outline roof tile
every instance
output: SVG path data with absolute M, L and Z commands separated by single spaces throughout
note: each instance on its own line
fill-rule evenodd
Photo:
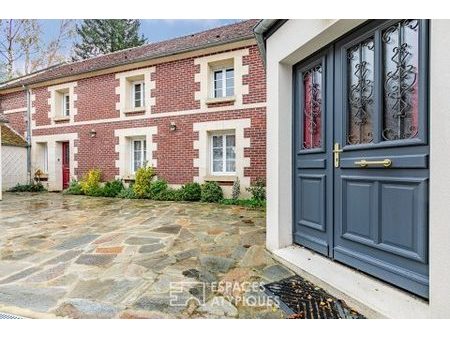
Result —
M 23 147 L 27 146 L 27 141 L 16 132 L 13 129 L 6 125 L 2 125 L 1 128 L 1 145 L 18 146 Z
M 121 65 L 189 51 L 246 39 L 253 37 L 253 27 L 257 24 L 258 20 L 248 20 L 181 37 L 159 42 L 149 44 L 83 60 L 50 68 L 42 72 L 38 72 L 33 76 L 24 77 L 24 79 L 14 79 L 0 86 L 0 90 L 28 85 L 72 75 L 80 74 Z

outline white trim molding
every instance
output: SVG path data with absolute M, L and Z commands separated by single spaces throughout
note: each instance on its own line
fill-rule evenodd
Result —
M 157 126 L 151 126 L 151 127 L 116 129 L 114 132 L 115 137 L 117 137 L 119 142 L 115 145 L 115 152 L 119 155 L 119 159 L 115 161 L 115 165 L 119 170 L 119 175 L 115 175 L 117 179 L 133 179 L 134 177 L 131 166 L 131 139 L 139 137 L 145 137 L 146 141 L 146 158 L 149 165 L 155 168 L 157 167 L 157 160 L 153 156 L 153 152 L 157 150 L 157 144 L 153 142 L 153 136 L 157 134 Z
M 147 118 L 151 113 L 152 108 L 156 102 L 156 98 L 151 96 L 151 92 L 155 87 L 155 80 L 152 80 L 152 75 L 156 70 L 156 66 L 140 69 L 120 73 L 116 73 L 115 78 L 120 81 L 115 91 L 116 95 L 119 95 L 119 100 L 116 104 L 116 110 L 120 112 L 120 118 L 126 118 L 126 113 L 144 112 L 144 114 Z M 140 108 L 133 108 L 132 85 L 134 81 L 142 81 L 144 84 L 144 107 Z
M 69 125 L 72 126 L 76 126 L 109 123 L 127 121 L 133 121 L 146 120 L 156 118 L 176 117 L 181 116 L 200 114 L 208 114 L 215 113 L 228 112 L 232 110 L 238 113 L 242 110 L 265 108 L 267 104 L 263 103 L 253 103 L 244 105 L 238 110 L 227 106 L 225 107 L 214 107 L 206 109 L 187 110 L 153 114 L 149 116 L 145 115 L 133 116 L 125 116 L 117 118 L 112 118 L 92 120 L 77 121 Z M 59 125 L 44 125 L 40 126 L 34 126 L 33 130 L 58 128 L 62 126 Z M 265 110 L 260 113 L 265 115 Z
M 25 112 L 27 111 L 27 107 L 20 107 L 22 108 L 17 108 L 3 111 L 4 116 L 5 115 L 18 113 Z
M 251 127 L 251 119 L 236 119 L 234 120 L 222 120 L 194 123 L 193 128 L 194 132 L 198 132 L 198 140 L 194 140 L 193 144 L 193 148 L 198 150 L 198 158 L 194 158 L 193 162 L 193 166 L 199 170 L 199 176 L 194 177 L 195 182 L 203 183 L 211 175 L 210 170 L 210 135 L 213 133 L 229 131 L 234 131 L 235 135 L 236 169 L 236 176 L 240 179 L 241 189 L 250 186 L 250 177 L 244 176 L 244 169 L 250 166 L 250 157 L 244 157 L 244 149 L 250 147 L 250 138 L 244 138 L 244 129 Z
M 249 91 L 248 85 L 243 85 L 243 76 L 248 75 L 249 73 L 249 65 L 243 65 L 243 57 L 249 55 L 249 48 L 243 49 L 201 57 L 194 60 L 195 65 L 199 65 L 200 69 L 199 73 L 195 73 L 195 82 L 200 83 L 200 90 L 195 92 L 195 100 L 199 100 L 201 109 L 208 109 L 208 103 L 211 98 L 213 98 L 212 83 L 213 78 L 212 73 L 215 68 L 222 63 L 234 69 L 234 95 L 235 99 L 230 106 L 234 109 L 241 109 L 243 106 L 243 96 L 248 95 Z
M 48 112 L 48 116 L 51 122 L 51 125 L 60 124 L 56 122 L 65 122 L 74 124 L 74 117 L 77 113 L 77 108 L 75 107 L 75 103 L 77 100 L 77 94 L 75 94 L 75 87 L 77 86 L 77 82 L 71 82 L 49 87 L 47 88 L 50 93 L 50 97 L 48 100 L 48 104 L 50 107 L 50 111 Z M 62 107 L 62 98 L 66 91 L 69 95 L 69 107 L 70 113 L 68 117 L 63 113 L 65 108 L 66 107 Z M 61 99 L 60 103 L 57 101 Z
M 62 142 L 69 142 L 70 172 L 71 181 L 78 178 L 74 171 L 78 168 L 78 163 L 75 159 L 75 156 L 78 152 L 78 146 L 76 142 L 78 141 L 78 133 L 69 133 L 67 134 L 45 135 L 32 137 L 31 159 L 32 163 L 32 174 L 38 169 L 43 169 L 38 167 L 39 159 L 40 156 L 38 143 L 47 143 L 48 169 L 48 180 L 47 182 L 49 191 L 59 191 L 63 190 L 62 175 Z

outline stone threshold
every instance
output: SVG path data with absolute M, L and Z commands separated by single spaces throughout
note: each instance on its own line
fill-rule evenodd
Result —
M 414 296 L 393 286 L 339 263 L 335 262 L 312 251 L 297 245 L 293 245 L 285 248 L 272 250 L 271 252 L 274 259 L 292 270 L 300 276 L 319 286 L 337 298 L 345 301 L 348 305 L 368 318 L 430 318 L 429 304 L 424 300 Z

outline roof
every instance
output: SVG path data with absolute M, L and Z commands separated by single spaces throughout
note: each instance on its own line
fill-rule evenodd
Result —
M 3 84 L 0 84 L 0 90 L 14 88 L 69 76 L 110 68 L 115 66 L 129 64 L 137 62 L 181 53 L 238 41 L 254 38 L 253 31 L 253 27 L 257 24 L 259 20 L 246 20 L 240 22 L 215 28 L 209 30 L 172 39 L 123 50 L 103 55 L 80 61 L 63 64 L 21 79 L 14 79 Z
M 3 123 L 7 123 L 8 121 L 8 120 L 5 115 L 3 115 L 0 111 L 0 124 Z
M 25 139 L 16 132 L 13 129 L 6 125 L 1 125 L 1 144 L 5 146 L 15 146 L 26 147 L 27 143 Z

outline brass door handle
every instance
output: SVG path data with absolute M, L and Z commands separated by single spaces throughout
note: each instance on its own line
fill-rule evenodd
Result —
M 386 168 L 390 167 L 392 164 L 392 160 L 388 159 L 381 160 L 377 161 L 369 161 L 362 159 L 364 160 L 356 161 L 353 163 L 363 168 L 371 166 L 376 166 L 381 165 Z
M 334 165 L 337 169 L 340 165 L 340 153 L 344 151 L 341 148 L 340 150 L 340 145 L 339 143 L 335 143 L 334 145 L 333 152 L 332 150 L 334 157 Z

